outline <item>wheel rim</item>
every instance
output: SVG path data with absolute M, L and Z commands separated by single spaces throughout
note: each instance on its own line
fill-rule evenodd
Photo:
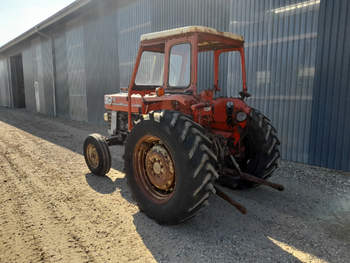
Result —
M 140 139 L 136 145 L 133 156 L 133 162 L 135 174 L 135 178 L 137 183 L 147 196 L 157 202 L 166 202 L 172 197 L 175 187 L 175 172 L 173 160 L 167 148 L 158 137 L 147 135 Z
M 87 155 L 87 159 L 92 168 L 94 169 L 98 168 L 99 164 L 99 158 L 97 150 L 95 146 L 95 145 L 91 144 L 88 144 L 86 151 Z

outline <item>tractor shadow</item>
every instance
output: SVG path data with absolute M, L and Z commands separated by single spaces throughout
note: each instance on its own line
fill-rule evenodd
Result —
M 124 173 L 124 162 L 122 158 L 121 159 L 122 153 L 121 146 L 114 146 L 110 148 L 112 159 L 112 164 L 110 173 L 104 176 L 98 176 L 88 172 L 85 176 L 86 181 L 90 188 L 97 192 L 101 194 L 112 194 L 116 191 L 120 191 L 120 193 L 124 199 L 131 203 L 135 203 L 132 198 L 131 193 L 127 184 L 127 181 L 125 177 L 116 177 L 114 171 L 119 172 L 117 174 Z
M 140 212 L 134 215 L 134 224 L 144 243 L 158 262 L 346 262 L 350 255 L 350 237 L 338 237 L 333 233 L 326 230 L 328 225 L 334 226 L 334 217 L 325 219 L 323 215 L 330 214 L 330 207 L 325 204 L 339 201 L 337 197 L 324 194 L 323 190 L 310 182 L 302 188 L 299 183 L 282 169 L 276 175 L 273 180 L 284 185 L 286 189 L 282 193 L 266 187 L 260 187 L 243 191 L 236 191 L 224 188 L 223 189 L 230 197 L 244 205 L 248 211 L 247 215 L 242 215 L 232 206 L 217 196 L 211 197 L 209 207 L 203 210 L 193 219 L 177 226 L 162 226 L 147 217 L 144 213 Z M 350 212 L 346 220 L 349 224 L 344 225 L 345 231 L 350 224 Z M 344 210 L 349 209 L 350 205 L 338 211 L 343 215 Z M 338 227 L 337 232 L 342 231 Z
M 112 194 L 117 191 L 120 191 L 121 196 L 130 203 L 135 204 L 136 204 L 134 200 L 132 198 L 131 192 L 130 192 L 125 178 L 115 178 L 114 180 L 110 177 L 108 175 L 104 176 L 98 176 L 91 173 L 87 173 L 85 176 L 86 181 L 90 188 L 97 192 L 101 194 Z
M 123 179 L 117 178 L 117 179 L 113 181 L 110 177 L 106 176 L 98 176 L 91 173 L 89 173 L 85 175 L 86 180 L 89 186 L 95 191 L 101 194 L 110 194 L 114 192 L 119 188 L 120 189 L 124 186 L 122 181 L 125 179 Z

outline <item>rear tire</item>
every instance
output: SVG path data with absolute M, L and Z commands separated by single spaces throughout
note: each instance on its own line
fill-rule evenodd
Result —
M 242 160 L 236 159 L 241 171 L 255 176 L 261 178 L 265 179 L 269 178 L 278 167 L 278 163 L 280 158 L 280 152 L 278 147 L 280 144 L 276 130 L 272 125 L 269 119 L 257 110 L 252 109 L 248 120 L 247 133 L 243 141 L 246 148 L 246 157 Z M 223 185 L 235 189 L 243 189 L 257 186 L 257 184 L 248 181 L 242 180 L 229 176 L 222 176 L 219 181 Z
M 103 176 L 109 172 L 111 165 L 111 157 L 109 149 L 105 137 L 99 134 L 95 133 L 89 135 L 85 140 L 83 150 L 86 163 L 92 173 L 96 175 Z
M 161 224 L 178 224 L 192 217 L 204 206 L 208 204 L 208 199 L 215 190 L 213 184 L 214 179 L 218 177 L 215 167 L 216 158 L 211 150 L 211 141 L 204 133 L 204 129 L 186 116 L 177 112 L 163 111 L 150 113 L 141 117 L 131 131 L 127 139 L 125 147 L 125 164 L 127 181 L 131 189 L 133 196 L 139 207 L 146 215 Z M 150 159 L 156 161 L 148 165 Z M 162 178 L 166 178 L 162 184 Z

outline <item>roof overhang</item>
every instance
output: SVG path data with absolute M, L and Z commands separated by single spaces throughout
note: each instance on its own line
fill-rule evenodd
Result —
M 76 0 L 71 4 L 61 10 L 45 20 L 22 34 L 4 45 L 0 48 L 0 53 L 1 53 L 7 50 L 17 44 L 27 39 L 33 35 L 55 23 L 67 16 L 73 13 L 79 9 L 85 6 L 93 0 Z

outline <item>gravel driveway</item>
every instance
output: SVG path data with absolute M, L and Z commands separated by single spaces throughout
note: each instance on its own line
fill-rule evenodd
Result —
M 49 118 L 19 110 L 0 109 L 0 262 L 224 262 L 350 262 L 350 174 L 284 161 L 272 180 L 287 187 L 283 193 L 264 187 L 243 191 L 226 190 L 231 197 L 247 207 L 248 213 L 245 217 L 217 196 L 211 199 L 210 206 L 189 222 L 176 226 L 161 226 L 146 217 L 133 203 L 122 170 L 122 159 L 123 147 L 113 147 L 113 168 L 107 177 L 98 177 L 90 174 L 82 155 L 83 140 L 91 132 L 106 133 L 104 128 L 83 123 Z

